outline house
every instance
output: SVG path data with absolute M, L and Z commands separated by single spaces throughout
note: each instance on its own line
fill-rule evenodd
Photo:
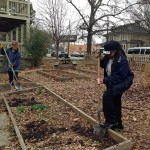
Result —
M 20 50 L 23 51 L 24 39 L 30 37 L 30 0 L 0 0 L 0 44 L 1 42 L 4 46 L 4 48 L 8 47 L 12 44 L 11 43 L 13 40 L 18 41 Z
M 150 47 L 150 30 L 148 30 L 141 26 L 139 22 L 134 22 L 136 23 L 132 23 L 123 25 L 116 27 L 112 27 L 111 32 L 108 33 L 108 37 L 109 40 L 115 40 L 119 42 L 120 42 L 120 43 L 125 51 L 129 50 L 128 49 L 128 48 L 133 47 Z M 106 37 L 107 35 L 103 35 Z

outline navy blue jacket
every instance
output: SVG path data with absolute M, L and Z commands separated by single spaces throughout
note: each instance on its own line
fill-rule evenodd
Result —
M 131 86 L 133 82 L 134 75 L 131 71 L 129 67 L 129 64 L 127 59 L 125 55 L 121 52 L 120 53 L 120 54 L 117 60 L 116 61 L 114 60 L 112 65 L 111 68 L 111 75 L 109 76 L 107 76 L 106 69 L 107 64 L 109 60 L 109 59 L 106 55 L 104 58 L 101 62 L 101 64 L 100 62 L 102 68 L 104 68 L 104 84 L 106 84 L 107 88 L 111 87 L 113 90 L 114 95 L 118 95 L 121 94 Z
M 7 50 L 6 48 L 6 52 L 10 60 L 11 64 L 13 64 L 13 67 L 14 71 L 19 71 L 20 69 L 20 63 L 21 55 L 18 49 L 17 50 L 13 52 L 12 48 L 8 48 Z M 9 64 L 7 59 L 5 66 L 5 67 L 7 71 L 11 71 L 11 67 L 10 69 L 8 65 Z M 4 55 L 5 55 L 5 54 L 4 50 L 1 50 L 1 54 Z

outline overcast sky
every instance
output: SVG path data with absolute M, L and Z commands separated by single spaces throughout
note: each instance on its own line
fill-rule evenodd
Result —
M 87 8 L 88 4 L 87 6 L 87 0 L 73 0 L 73 3 L 80 8 L 85 11 L 88 11 L 88 6 Z M 37 7 L 39 6 L 37 6 L 38 4 L 37 5 L 38 1 L 44 1 L 42 0 L 31 0 L 29 1 L 33 4 L 33 8 L 37 13 L 38 11 Z M 70 4 L 69 3 L 69 7 L 72 15 L 72 13 L 76 14 L 75 13 L 77 14 L 72 18 L 75 18 L 79 15 L 75 9 L 76 8 L 72 8 L 74 7 Z M 101 42 L 101 39 L 97 37 L 93 38 L 96 40 L 96 44 L 97 43 Z
M 87 4 L 87 0 L 73 0 L 73 3 L 77 5 L 78 6 L 82 7 L 86 5 Z M 33 7 L 35 7 L 37 3 L 37 1 L 44 1 L 42 0 L 30 0 L 30 1 L 33 5 Z

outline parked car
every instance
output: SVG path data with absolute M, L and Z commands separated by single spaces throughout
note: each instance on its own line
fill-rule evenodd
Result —
M 57 56 L 60 58 L 69 58 L 68 53 L 64 52 L 61 53 Z
M 150 47 L 131 47 L 133 48 L 129 48 L 127 52 L 127 54 L 144 54 L 146 55 L 150 54 Z
M 80 57 L 80 54 L 76 52 L 74 53 L 73 53 L 69 56 L 74 57 Z
M 84 53 L 80 53 L 79 56 L 80 57 L 84 57 Z
M 81 53 L 75 52 L 70 55 L 72 57 L 84 57 L 84 53 Z
M 57 53 L 53 51 L 51 54 L 51 57 L 56 57 L 57 55 Z

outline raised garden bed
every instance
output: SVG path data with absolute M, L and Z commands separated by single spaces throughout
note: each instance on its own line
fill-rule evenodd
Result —
M 79 68 L 75 69 L 80 72 L 81 71 L 82 72 L 94 74 L 97 74 L 97 71 L 93 69 L 89 69 L 88 67 L 88 69 L 86 67 L 82 68 L 83 69 Z
M 128 91 L 124 93 L 122 100 L 122 104 L 123 110 L 122 109 L 123 116 L 124 130 L 118 133 L 125 137 L 126 137 L 131 140 L 133 144 L 132 147 L 133 150 L 139 150 L 143 149 L 145 150 L 149 150 L 149 111 L 150 105 L 149 101 L 150 89 L 148 88 L 144 88 L 141 83 L 141 76 L 143 72 L 134 71 L 135 76 L 134 83 L 130 89 Z M 38 74 L 34 71 L 27 73 L 26 71 L 24 77 L 41 85 L 44 85 L 55 92 L 62 97 L 85 112 L 89 115 L 96 119 L 97 119 L 97 81 L 96 83 L 97 74 L 88 73 L 80 71 L 79 72 L 75 69 L 71 70 L 68 69 L 69 71 L 77 73 L 84 74 L 90 76 L 90 80 L 89 80 L 81 79 L 68 80 L 67 85 L 66 82 L 61 82 L 57 81 L 52 78 L 47 78 L 43 76 Z M 89 65 L 89 67 L 84 67 L 82 68 L 88 70 L 92 70 L 92 69 Z M 105 89 L 106 88 L 102 85 L 101 89 L 102 91 L 101 96 Z M 102 112 L 101 121 L 102 123 L 104 119 L 103 114 Z M 124 145 L 124 144 L 122 139 L 122 142 L 116 142 Z M 46 66 L 45 68 L 50 68 L 50 66 Z M 79 64 L 76 68 L 80 68 Z M 93 71 L 97 70 L 97 66 L 94 70 Z M 125 141 L 127 145 L 127 142 L 129 145 L 128 141 Z M 7 150 L 12 148 L 11 147 L 7 149 Z M 0 79 L 2 76 L 1 74 Z M 122 147 L 121 149 L 117 149 L 122 150 Z
M 62 81 L 74 79 L 89 79 L 89 77 L 81 74 L 72 73 L 67 71 L 55 69 L 49 69 L 51 70 L 45 69 L 41 70 L 43 71 L 39 70 L 36 71 L 37 73 L 42 75 L 46 77 L 50 77 L 55 79 L 56 80 L 61 80 Z
M 108 137 L 102 140 L 96 137 L 93 133 L 93 127 L 87 122 L 97 123 L 93 119 L 89 117 L 80 110 L 63 99 L 48 89 L 39 87 L 40 88 L 29 90 L 27 89 L 24 91 L 9 93 L 9 95 L 6 95 L 5 102 L 8 103 L 11 108 L 12 113 L 16 121 L 16 123 L 23 138 L 27 149 L 59 149 L 63 150 L 70 149 L 89 149 L 87 150 L 94 149 L 105 149 L 109 150 L 129 149 L 131 145 L 131 142 L 127 140 L 118 134 L 110 130 L 108 132 Z M 81 115 L 82 117 L 78 116 Z

